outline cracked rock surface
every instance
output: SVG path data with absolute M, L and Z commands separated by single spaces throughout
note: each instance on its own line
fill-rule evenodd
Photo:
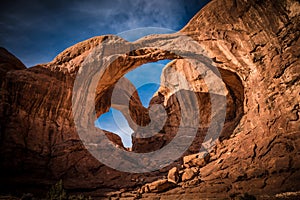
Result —
M 259 198 L 280 197 L 300 190 L 300 63 L 299 59 L 300 47 L 299 31 L 300 11 L 300 2 L 295 0 L 269 0 L 263 1 L 247 0 L 213 0 L 199 12 L 194 17 L 179 33 L 167 35 L 151 35 L 132 43 L 112 35 L 95 37 L 72 46 L 57 56 L 52 62 L 27 68 L 16 58 L 4 49 L 0 49 L 0 81 L 1 85 L 0 118 L 0 188 L 1 192 L 44 190 L 61 178 L 65 187 L 71 191 L 81 190 L 100 198 L 106 198 L 133 199 L 137 198 L 154 199 L 193 199 L 206 198 L 229 199 L 249 194 Z M 161 82 L 169 88 L 161 87 L 152 100 L 152 104 L 160 104 L 166 108 L 168 117 L 164 129 L 153 137 L 146 139 L 134 138 L 141 133 L 131 124 L 135 131 L 133 138 L 133 152 L 148 152 L 162 147 L 172 140 L 178 127 L 178 119 L 176 113 L 180 112 L 177 100 L 172 96 L 176 90 L 176 84 L 181 84 L 180 79 L 173 79 L 167 74 L 168 70 L 176 70 L 181 73 L 191 85 L 191 89 L 203 104 L 199 104 L 199 111 L 202 115 L 196 138 L 184 155 L 194 154 L 198 152 L 211 117 L 216 113 L 210 113 L 210 97 L 202 77 L 198 76 L 189 63 L 173 52 L 144 46 L 145 43 L 155 43 L 163 38 L 171 44 L 180 38 L 179 34 L 186 34 L 200 45 L 218 68 L 226 87 L 226 118 L 219 141 L 205 162 L 192 159 L 184 164 L 184 158 L 180 159 L 171 167 L 150 173 L 140 174 L 125 173 L 109 168 L 92 157 L 84 147 L 76 131 L 72 111 L 72 91 L 75 78 L 87 56 L 97 47 L 105 44 L 115 47 L 120 44 L 130 53 L 119 53 L 113 48 L 106 48 L 102 55 L 117 55 L 118 59 L 114 61 L 99 83 L 95 92 L 95 108 L 98 116 L 108 111 L 109 107 L 116 107 L 122 111 L 123 101 L 111 103 L 110 99 L 115 83 L 129 71 L 145 63 L 166 59 L 174 60 L 164 68 Z M 137 93 L 130 95 L 136 89 L 124 79 L 125 88 L 119 88 L 124 96 L 129 95 L 130 112 L 124 117 L 131 117 L 134 123 L 140 125 L 149 123 L 149 110 L 143 107 Z M 104 133 L 119 149 L 124 149 L 119 136 L 109 132 Z M 170 177 L 172 183 L 167 180 L 168 170 L 173 167 L 178 167 Z

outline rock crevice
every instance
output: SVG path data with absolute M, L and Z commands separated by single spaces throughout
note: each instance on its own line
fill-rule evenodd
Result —
M 273 1 L 269 0 L 261 2 L 253 0 L 228 0 L 220 1 L 214 0 L 197 13 L 194 17 L 179 33 L 167 35 L 158 35 L 148 36 L 132 43 L 113 35 L 96 37 L 69 48 L 59 55 L 50 63 L 38 65 L 28 69 L 16 58 L 4 49 L 0 49 L 1 100 L 0 105 L 1 132 L 0 137 L 0 190 L 6 192 L 22 191 L 23 186 L 33 186 L 24 190 L 44 189 L 61 178 L 66 188 L 72 190 L 90 190 L 94 196 L 131 196 L 164 198 L 169 197 L 194 199 L 200 196 L 207 198 L 232 198 L 246 194 L 274 196 L 279 193 L 299 191 L 300 170 L 299 81 L 299 51 L 299 23 L 300 19 L 299 2 L 294 0 Z M 133 152 L 148 152 L 162 147 L 172 140 L 178 127 L 180 109 L 175 94 L 185 90 L 176 90 L 177 86 L 184 83 L 178 76 L 169 76 L 171 70 L 179 71 L 190 85 L 189 91 L 196 94 L 201 120 L 195 140 L 187 151 L 186 155 L 198 152 L 211 117 L 217 113 L 211 113 L 210 96 L 205 78 L 198 74 L 187 60 L 177 54 L 184 52 L 172 51 L 145 46 L 164 39 L 174 45 L 180 38 L 180 33 L 188 36 L 198 43 L 217 67 L 226 86 L 226 118 L 219 141 L 213 150 L 209 152 L 210 158 L 202 164 L 192 159 L 186 163 L 180 159 L 168 168 L 146 174 L 133 174 L 116 171 L 104 165 L 91 156 L 84 147 L 76 131 L 72 111 L 72 96 L 74 81 L 88 55 L 99 46 L 110 45 L 115 48 L 105 48 L 105 55 L 114 55 L 118 57 L 108 68 L 99 82 L 95 94 L 95 108 L 98 116 L 108 111 L 111 106 L 123 111 L 124 101 L 111 102 L 112 92 L 115 86 L 129 100 L 130 112 L 123 115 L 139 125 L 149 124 L 149 109 L 142 107 L 138 95 L 133 87 L 123 79 L 125 88 L 118 88 L 117 82 L 129 71 L 145 63 L 166 59 L 174 60 L 164 68 L 161 81 L 162 85 L 152 100 L 151 105 L 158 104 L 166 109 L 167 120 L 162 130 L 152 137 L 147 139 L 136 138 L 140 133 L 138 128 L 132 123 L 135 132 L 133 136 Z M 119 137 L 113 133 L 105 132 L 106 136 L 121 148 L 123 148 Z M 149 193 L 140 194 L 136 191 L 131 193 L 113 192 L 120 189 L 133 190 L 140 188 Z M 169 177 L 172 183 L 165 176 L 171 167 L 177 167 Z M 127 53 L 119 52 L 118 44 L 122 44 Z M 180 168 L 180 164 L 187 165 Z M 178 184 L 183 180 L 184 184 Z

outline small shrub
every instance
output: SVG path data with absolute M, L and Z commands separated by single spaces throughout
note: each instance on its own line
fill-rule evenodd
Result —
M 65 200 L 69 199 L 67 197 L 66 191 L 63 188 L 62 180 L 60 180 L 60 181 L 56 183 L 56 184 L 51 187 L 47 195 L 47 199 L 50 200 Z
M 82 194 L 78 195 L 71 195 L 69 196 L 65 190 L 64 191 L 62 180 L 56 183 L 56 184 L 51 187 L 47 194 L 47 200 L 92 200 L 92 198 L 90 197 L 86 197 L 83 195 Z

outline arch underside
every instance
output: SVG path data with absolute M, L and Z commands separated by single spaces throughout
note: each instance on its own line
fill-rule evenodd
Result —
M 194 141 L 186 153 L 187 154 L 199 152 L 203 141 L 210 125 L 212 115 L 211 102 L 211 95 L 218 99 L 219 94 L 211 94 L 203 88 L 207 87 L 200 74 L 196 79 L 192 79 L 190 74 L 193 67 L 186 59 L 180 58 L 175 54 L 166 51 L 149 49 L 145 49 L 136 50 L 127 54 L 123 55 L 122 59 L 116 59 L 106 70 L 103 77 L 107 77 L 109 72 L 111 79 L 102 80 L 98 84 L 96 93 L 95 106 L 98 118 L 102 114 L 108 111 L 110 107 L 121 111 L 127 120 L 130 127 L 134 132 L 132 135 L 132 143 L 133 141 L 132 151 L 139 152 L 150 152 L 160 149 L 169 143 L 176 134 L 180 124 L 180 119 L 181 109 L 175 93 L 179 93 L 188 96 L 190 92 L 195 94 L 198 100 L 199 120 L 199 127 Z M 151 100 L 148 108 L 143 107 L 136 89 L 134 85 L 127 79 L 122 77 L 128 72 L 147 62 L 154 62 L 165 59 L 172 59 L 172 62 L 165 66 L 163 71 L 167 71 L 168 68 L 173 68 L 185 76 L 191 86 L 191 90 L 185 90 L 173 91 L 161 86 Z M 219 140 L 223 140 L 229 138 L 238 124 L 243 115 L 244 88 L 241 80 L 237 74 L 226 69 L 218 68 L 221 77 L 226 87 L 226 115 L 225 122 L 220 135 Z M 149 114 L 149 109 L 153 104 L 158 104 L 164 107 L 167 114 L 167 119 L 162 129 L 158 131 L 154 130 L 153 136 L 148 138 L 140 138 L 143 130 L 140 128 L 146 126 L 154 120 L 160 121 L 160 117 L 159 112 L 154 119 L 150 119 Z M 161 85 L 165 85 L 168 80 L 170 84 L 176 84 L 169 81 L 170 77 L 167 77 Z M 113 92 L 118 94 L 118 98 L 112 99 Z M 126 59 L 127 65 L 118 61 Z M 117 70 L 122 65 L 123 70 Z M 111 81 L 111 85 L 107 85 L 109 81 Z

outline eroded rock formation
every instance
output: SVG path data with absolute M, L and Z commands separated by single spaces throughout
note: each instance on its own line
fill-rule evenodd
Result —
M 175 60 L 164 69 L 162 83 L 170 87 L 161 87 L 151 104 L 158 103 L 166 108 L 168 116 L 167 122 L 159 136 L 161 144 L 152 145 L 147 139 L 134 141 L 134 150 L 142 152 L 161 147 L 172 139 L 177 126 L 178 106 L 173 94 L 177 92 L 175 85 L 180 83 L 180 79 L 172 79 L 166 72 L 172 68 L 182 73 L 191 85 L 191 90 L 203 104 L 198 106 L 202 118 L 196 141 L 190 148 L 188 153 L 194 153 L 200 148 L 196 143 L 202 141 L 210 116 L 217 113 L 209 113 L 209 95 L 203 81 L 204 77 L 200 77 L 182 57 L 171 51 L 144 46 L 143 44 L 157 44 L 163 39 L 171 48 L 180 38 L 180 34 L 147 36 L 131 44 L 116 36 L 104 36 L 96 37 L 73 46 L 61 53 L 51 62 L 26 69 L 22 63 L 5 50 L 1 48 L 1 104 L 0 151 L 1 191 L 28 191 L 46 188 L 61 178 L 66 188 L 72 190 L 88 190 L 96 196 L 148 197 L 197 199 L 201 198 L 226 198 L 238 196 L 247 193 L 255 196 L 276 194 L 289 191 L 300 191 L 300 153 L 299 92 L 300 88 L 299 61 L 299 23 L 300 3 L 294 0 L 274 1 L 214 0 L 202 9 L 180 32 L 192 38 L 204 49 L 217 67 L 226 86 L 226 119 L 219 142 L 210 154 L 210 159 L 201 166 L 185 164 L 177 173 L 183 183 L 170 184 L 165 177 L 167 170 L 163 170 L 144 174 L 133 174 L 116 171 L 104 165 L 91 156 L 84 147 L 75 129 L 74 120 L 72 113 L 72 92 L 74 81 L 88 55 L 97 47 L 107 45 L 102 55 L 106 56 L 113 55 L 118 57 L 107 69 L 98 84 L 95 97 L 95 108 L 98 116 L 105 113 L 111 105 L 121 110 L 123 101 L 110 103 L 113 88 L 120 78 L 129 71 L 145 63 L 166 59 Z M 130 99 L 131 111 L 128 116 L 140 125 L 149 121 L 148 110 L 142 107 L 136 93 Z M 137 191 L 132 193 L 112 192 L 123 188 L 130 190 L 143 185 L 143 190 L 151 193 L 141 194 Z M 122 148 L 119 137 L 112 133 L 106 132 L 110 140 Z M 127 53 L 118 51 L 119 44 Z

